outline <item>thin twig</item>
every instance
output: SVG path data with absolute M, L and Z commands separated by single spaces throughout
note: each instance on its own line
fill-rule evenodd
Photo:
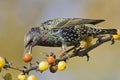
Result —
M 11 69 L 19 71 L 23 73 L 24 74 L 28 73 L 27 74 L 31 71 L 33 70 L 37 70 L 38 66 L 39 65 L 29 66 L 30 67 L 25 66 L 26 68 L 23 67 L 21 68 L 16 67 L 11 64 L 5 64 L 4 69 Z

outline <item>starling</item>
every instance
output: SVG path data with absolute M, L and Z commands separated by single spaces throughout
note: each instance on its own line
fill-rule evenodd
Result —
M 47 20 L 47 21 L 42 23 L 41 25 L 36 27 L 32 27 L 25 35 L 24 40 L 24 51 L 25 53 L 27 49 L 31 54 L 32 48 L 32 47 L 36 46 L 40 46 L 55 47 L 62 47 L 63 49 L 67 47 L 68 46 L 75 46 L 80 43 L 80 41 L 84 40 L 90 36 L 95 36 L 105 34 L 117 34 L 117 29 L 107 29 L 99 27 L 96 26 L 96 24 L 105 21 L 103 20 L 88 19 L 76 18 L 54 18 L 56 19 Z

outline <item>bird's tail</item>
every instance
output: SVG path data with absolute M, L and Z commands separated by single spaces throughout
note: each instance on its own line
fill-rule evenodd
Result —
M 115 29 L 102 29 L 101 32 L 101 34 L 117 34 L 117 31 L 119 30 Z

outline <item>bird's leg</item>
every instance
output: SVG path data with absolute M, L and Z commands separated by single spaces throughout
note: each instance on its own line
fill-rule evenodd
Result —
M 86 54 L 82 55 L 82 57 L 86 56 L 87 57 L 87 61 L 89 61 L 90 55 L 89 57 L 88 53 L 84 53 Z M 81 57 L 81 56 L 80 55 L 80 57 Z
M 73 49 L 77 49 L 76 48 L 75 46 L 71 48 L 61 54 L 60 57 L 62 57 L 68 53 L 69 52 L 73 50 Z
M 80 43 L 77 44 L 71 48 L 67 50 L 59 56 L 62 57 L 67 54 L 71 51 L 73 50 L 76 51 L 76 48 L 80 46 Z
M 67 45 L 65 41 L 63 39 L 62 44 L 62 46 L 60 51 L 57 52 L 60 53 L 60 54 L 65 52 L 66 48 L 67 50 Z
M 101 42 L 102 38 L 106 36 L 102 35 L 97 35 L 99 36 L 95 36 L 95 38 L 98 38 L 97 42 Z M 112 35 L 110 35 L 111 39 L 111 43 L 112 41 L 111 45 L 115 43 L 114 38 L 113 40 Z
M 62 44 L 62 52 L 60 57 L 64 56 L 67 52 L 65 50 L 67 49 L 67 45 L 65 41 L 63 41 Z
M 64 41 L 64 43 L 62 43 L 62 50 L 65 51 L 67 47 L 67 45 Z
M 115 41 L 112 36 L 113 35 L 110 35 L 111 39 L 111 43 L 112 41 L 111 45 L 112 45 L 116 42 Z

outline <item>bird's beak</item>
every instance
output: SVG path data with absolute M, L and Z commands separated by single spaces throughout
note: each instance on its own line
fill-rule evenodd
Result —
M 31 53 L 32 53 L 32 45 L 27 45 L 29 46 L 24 47 L 24 53 L 28 53 L 26 52 Z

